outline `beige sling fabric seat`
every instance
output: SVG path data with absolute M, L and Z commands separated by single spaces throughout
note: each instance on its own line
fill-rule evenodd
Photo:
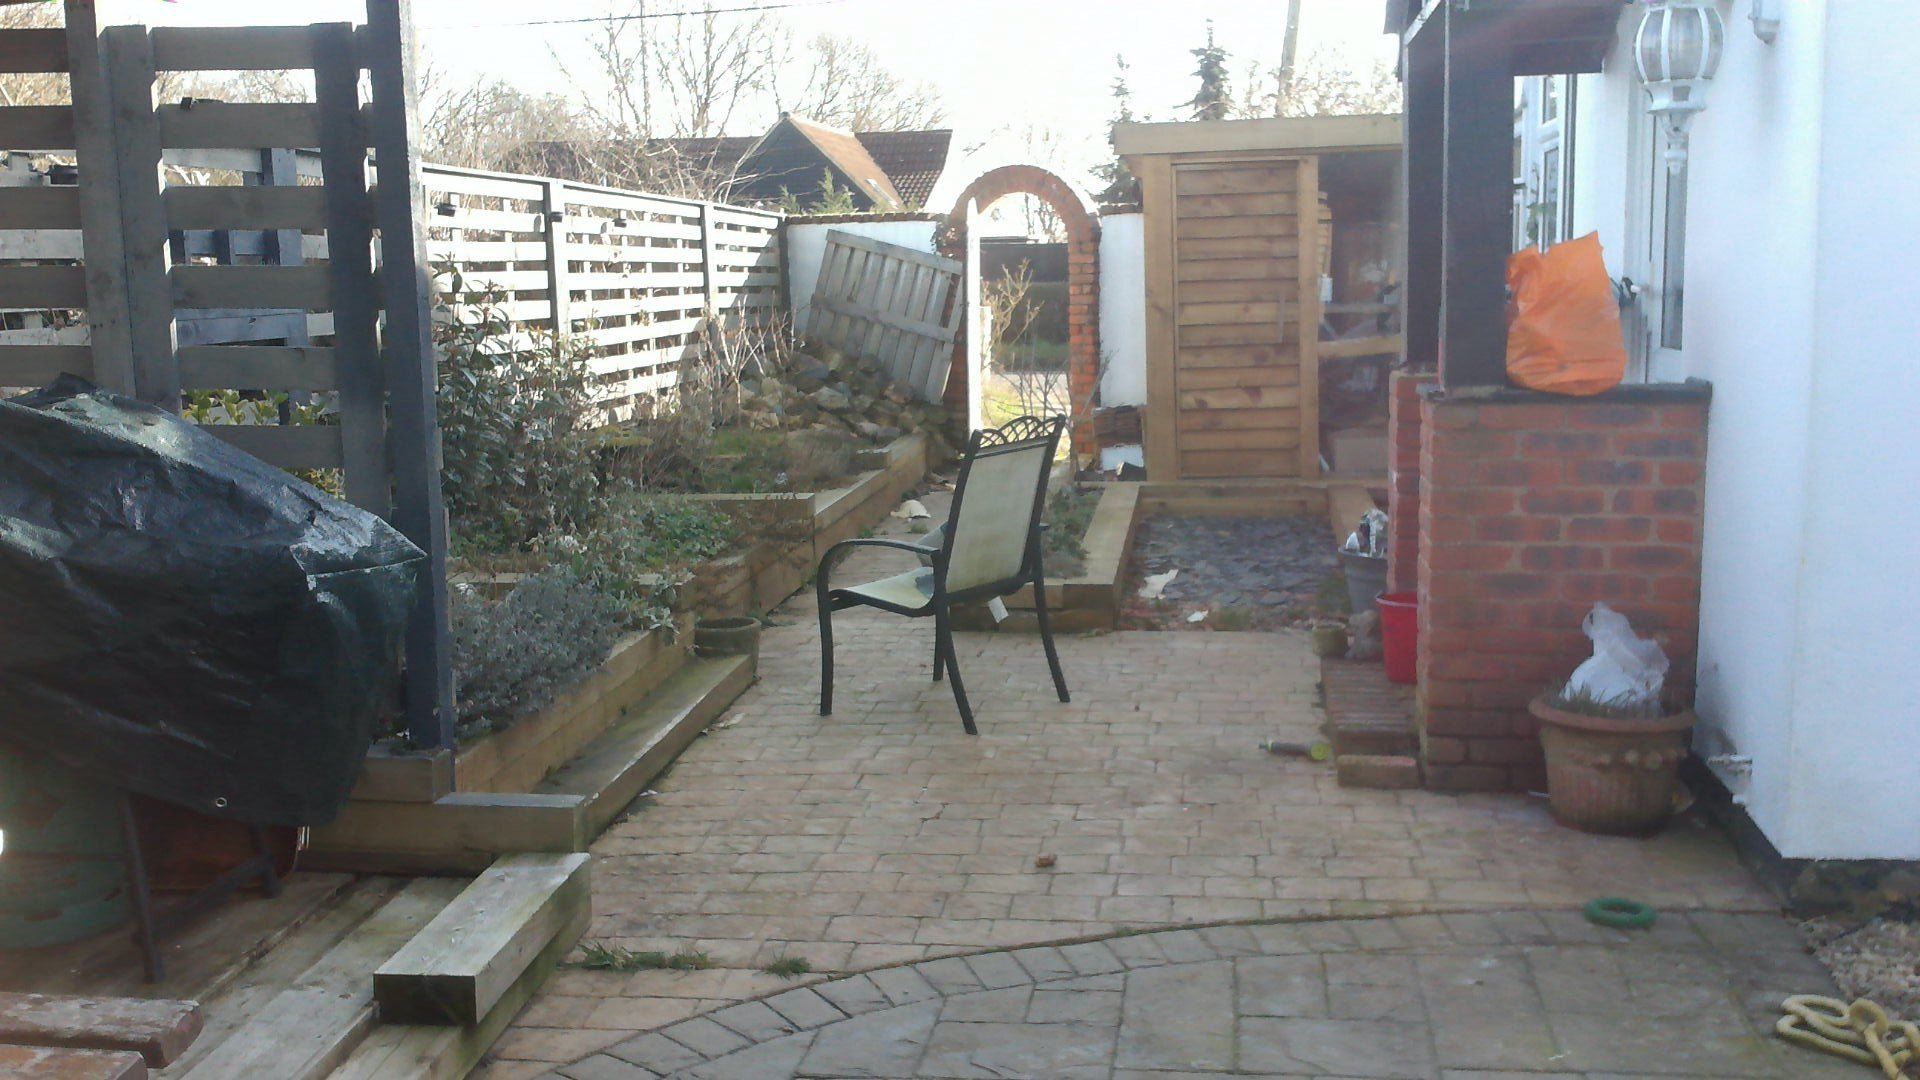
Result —
M 1063 418 L 1022 417 L 1000 428 L 973 432 L 963 456 L 948 521 L 938 536 L 920 544 L 887 538 L 853 539 L 833 545 L 820 562 L 816 578 L 822 645 L 821 715 L 831 715 L 834 663 L 831 620 L 832 612 L 863 605 L 913 618 L 935 617 L 934 680 L 948 675 L 966 732 L 978 734 L 954 653 L 950 614 L 953 605 L 1007 596 L 1032 584 L 1041 639 L 1059 700 L 1070 700 L 1051 633 L 1045 596 L 1040 539 L 1047 478 L 1065 423 Z M 838 555 L 854 547 L 879 547 L 913 554 L 931 565 L 856 586 L 831 587 L 828 578 Z

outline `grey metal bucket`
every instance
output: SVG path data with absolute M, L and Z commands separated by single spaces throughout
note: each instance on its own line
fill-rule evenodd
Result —
M 1346 583 L 1350 612 L 1356 614 L 1374 609 L 1374 598 L 1385 590 L 1387 571 L 1387 561 L 1385 557 L 1340 550 L 1338 555 Z

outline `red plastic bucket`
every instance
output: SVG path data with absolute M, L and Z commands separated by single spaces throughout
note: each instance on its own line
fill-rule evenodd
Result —
M 1378 595 L 1375 601 L 1380 618 L 1385 673 L 1390 682 L 1408 684 L 1415 683 L 1418 633 L 1417 614 L 1417 594 L 1412 591 Z

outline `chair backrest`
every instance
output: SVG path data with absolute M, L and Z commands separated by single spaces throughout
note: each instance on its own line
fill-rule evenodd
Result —
M 1044 505 L 1047 478 L 1065 423 L 1064 417 L 1042 418 L 1025 416 L 996 429 L 976 430 L 969 439 L 959 472 L 944 542 L 947 592 L 955 593 L 1020 578 L 1028 569 L 1029 538 L 1034 534 Z

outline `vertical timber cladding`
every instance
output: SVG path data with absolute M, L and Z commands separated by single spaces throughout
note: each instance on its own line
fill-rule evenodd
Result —
M 1172 164 L 1174 437 L 1180 479 L 1313 477 L 1318 474 L 1317 385 L 1321 214 L 1316 156 L 1178 162 Z

